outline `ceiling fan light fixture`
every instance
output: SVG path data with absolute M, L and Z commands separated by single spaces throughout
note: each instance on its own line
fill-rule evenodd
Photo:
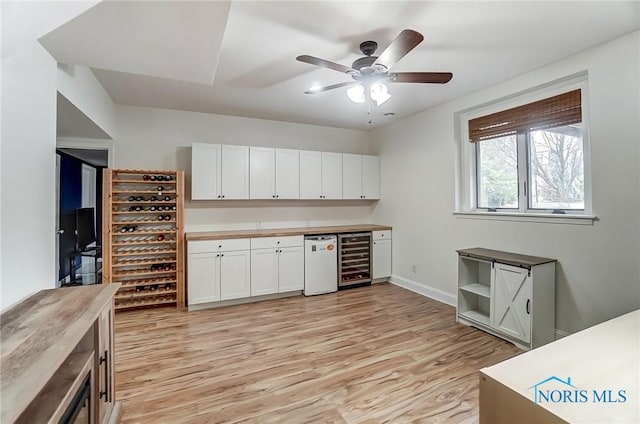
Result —
M 375 101 L 377 106 L 384 104 L 388 100 L 389 100 L 391 96 L 388 92 L 388 89 L 386 85 L 380 82 L 375 82 L 377 83 L 372 84 L 370 90 L 371 98 Z
M 346 91 L 348 97 L 352 102 L 357 103 L 363 103 L 365 99 L 364 92 L 365 92 L 364 88 L 361 84 L 357 84 L 350 88 Z

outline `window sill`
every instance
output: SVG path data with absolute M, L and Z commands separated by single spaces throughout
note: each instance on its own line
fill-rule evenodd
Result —
M 508 221 L 531 222 L 559 224 L 586 225 L 591 225 L 599 219 L 594 215 L 571 214 L 528 213 L 498 212 L 472 211 L 474 212 L 452 212 L 455 217 L 461 219 L 476 219 L 487 220 Z

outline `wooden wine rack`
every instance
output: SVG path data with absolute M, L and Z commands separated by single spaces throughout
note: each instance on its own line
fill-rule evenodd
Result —
M 185 307 L 184 264 L 184 171 L 121 169 L 105 169 L 103 176 L 104 193 L 103 216 L 103 283 L 122 283 L 115 297 L 115 311 L 149 307 L 175 305 L 182 311 Z M 161 175 L 163 180 L 144 180 L 145 176 L 156 178 Z M 171 180 L 165 180 L 168 175 Z

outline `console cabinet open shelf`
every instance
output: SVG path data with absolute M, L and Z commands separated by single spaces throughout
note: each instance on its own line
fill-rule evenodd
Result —
M 103 262 L 104 283 L 120 283 L 121 287 L 115 297 L 115 311 L 158 306 L 176 305 L 180 309 L 185 309 L 184 268 L 184 171 L 121 169 L 105 169 L 103 180 L 104 189 Z
M 553 341 L 555 337 L 555 259 L 531 256 L 480 248 L 458 250 L 458 272 L 457 321 L 476 327 L 507 340 L 524 349 L 531 349 Z

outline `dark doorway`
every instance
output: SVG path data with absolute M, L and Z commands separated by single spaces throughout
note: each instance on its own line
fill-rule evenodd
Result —
M 82 208 L 94 208 L 95 214 L 95 224 L 96 246 L 101 246 L 102 228 L 102 170 L 108 165 L 108 150 L 93 149 L 57 148 L 59 174 L 58 215 L 58 260 L 59 270 L 58 275 L 59 285 L 72 283 L 91 284 L 101 282 L 95 270 L 100 268 L 101 257 L 96 258 L 74 254 L 78 246 L 78 241 L 76 233 L 76 215 L 78 210 Z M 75 281 L 70 280 L 75 276 Z

